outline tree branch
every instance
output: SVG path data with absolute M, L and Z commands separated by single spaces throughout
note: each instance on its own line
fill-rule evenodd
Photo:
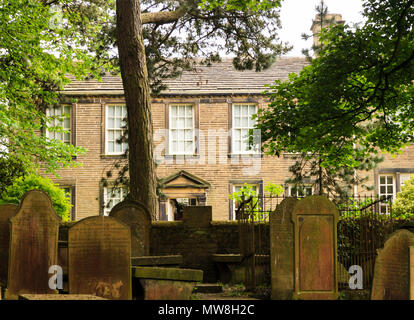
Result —
M 141 14 L 141 20 L 142 24 L 154 23 L 159 24 L 165 24 L 174 22 L 178 20 L 182 17 L 188 12 L 189 8 L 185 5 L 181 4 L 179 8 L 177 10 L 164 12 L 157 12 L 145 13 Z

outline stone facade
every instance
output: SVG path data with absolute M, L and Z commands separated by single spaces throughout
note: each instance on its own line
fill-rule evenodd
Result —
M 174 212 L 174 199 L 187 199 L 189 205 L 211 205 L 213 209 L 213 220 L 230 220 L 234 218 L 234 205 L 228 194 L 234 192 L 235 186 L 245 183 L 254 184 L 258 192 L 262 194 L 264 185 L 270 182 L 284 185 L 287 196 L 289 192 L 284 182 L 290 175 L 288 169 L 294 162 L 291 155 L 283 155 L 279 158 L 261 155 L 243 155 L 232 158 L 234 151 L 229 133 L 233 126 L 233 106 L 241 104 L 264 107 L 269 103 L 261 93 L 264 89 L 264 84 L 271 83 L 276 79 L 286 79 L 290 72 L 299 72 L 306 64 L 305 58 L 283 58 L 268 70 L 257 73 L 253 71 L 234 71 L 228 61 L 209 68 L 205 67 L 201 68 L 202 72 L 186 73 L 178 79 L 172 80 L 168 83 L 169 89 L 152 99 L 152 115 L 156 158 L 162 160 L 157 167 L 157 176 L 161 178 L 169 178 L 167 188 L 163 191 L 167 197 L 160 199 L 159 219 L 167 220 L 181 219 Z M 102 185 L 101 180 L 117 161 L 126 162 L 120 155 L 108 154 L 108 122 L 108 106 L 123 105 L 124 101 L 121 80 L 117 77 L 104 77 L 102 83 L 95 80 L 83 81 L 75 81 L 64 90 L 62 104 L 71 105 L 71 140 L 73 144 L 87 148 L 87 153 L 75 159 L 83 166 L 59 171 L 61 179 L 52 179 L 72 192 L 73 210 L 73 219 L 77 220 L 106 212 L 103 204 L 108 202 L 106 191 Z M 165 142 L 168 138 L 165 134 L 171 125 L 170 114 L 171 106 L 188 105 L 193 107 L 193 129 L 199 133 L 200 140 L 192 140 L 197 149 L 190 159 L 179 156 L 169 155 L 169 147 Z M 400 155 L 396 157 L 386 156 L 386 160 L 375 171 L 370 173 L 370 179 L 367 184 L 376 184 L 375 193 L 379 192 L 379 183 L 381 175 L 392 177 L 393 193 L 397 192 L 400 185 L 409 173 L 414 173 L 414 146 L 410 146 Z

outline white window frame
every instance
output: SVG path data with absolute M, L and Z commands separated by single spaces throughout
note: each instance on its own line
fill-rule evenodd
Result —
M 121 151 L 119 152 L 114 151 L 112 152 L 109 151 L 109 131 L 120 131 L 124 133 L 126 129 L 118 128 L 114 127 L 110 128 L 109 125 L 109 108 L 112 107 L 122 107 L 121 112 L 121 118 L 122 119 L 126 118 L 126 105 L 122 104 L 109 104 L 105 106 L 105 154 L 110 155 L 120 155 L 124 154 L 128 147 L 128 143 L 120 143 L 121 147 Z M 119 119 L 119 117 L 115 115 L 113 119 Z M 115 144 L 117 139 L 117 137 L 114 141 Z M 121 127 L 123 123 L 122 120 L 121 121 Z
M 103 192 L 104 203 L 103 214 L 104 216 L 108 216 L 112 208 L 116 205 L 124 200 L 127 194 L 127 191 L 125 187 L 104 187 Z M 114 198 L 112 195 L 111 198 L 108 198 L 108 194 L 110 191 L 111 193 L 113 189 L 119 189 L 120 191 L 120 197 L 118 198 Z M 109 201 L 111 201 L 112 200 L 116 200 L 116 201 L 111 207 L 107 207 Z
M 395 174 L 387 173 L 389 174 L 385 173 L 383 174 L 379 174 L 378 177 L 378 193 L 379 197 L 392 195 L 391 203 L 395 198 L 396 194 L 396 178 Z M 380 204 L 380 213 L 389 214 L 389 208 L 388 204 Z M 392 194 L 387 191 L 389 190 L 387 190 L 389 186 L 392 186 Z M 388 178 L 392 176 L 392 184 L 388 183 Z M 380 182 L 382 177 L 385 177 L 385 184 Z M 385 187 L 385 192 L 381 192 L 381 186 Z
M 47 125 L 49 126 L 54 127 L 61 127 L 67 132 L 49 131 L 46 127 L 46 136 L 47 138 L 61 141 L 67 144 L 72 144 L 72 105 L 64 104 L 56 106 L 51 106 L 46 109 L 46 117 L 57 117 L 51 120 L 53 121 Z M 60 115 L 56 115 L 56 110 L 60 108 Z M 65 122 L 66 118 L 68 120 L 69 126 L 65 126 Z M 65 108 L 69 109 L 69 113 L 65 113 Z M 69 139 L 65 139 L 65 135 L 68 135 Z M 61 117 L 62 119 L 57 118 Z M 51 112 L 53 109 L 53 113 Z
M 258 154 L 259 150 L 254 150 L 254 148 L 249 150 L 241 150 L 241 148 L 245 146 L 245 141 L 244 143 L 242 137 L 236 142 L 236 131 L 241 130 L 239 131 L 254 129 L 254 125 L 256 124 L 256 119 L 254 120 L 248 118 L 248 122 L 247 127 L 242 126 L 242 118 L 243 120 L 242 110 L 243 109 L 239 107 L 248 107 L 248 111 L 247 116 L 249 116 L 249 110 L 251 106 L 254 106 L 255 110 L 254 114 L 257 114 L 258 110 L 258 105 L 255 103 L 236 103 L 232 105 L 232 123 L 231 142 L 231 146 L 232 154 Z M 236 120 L 235 122 L 236 115 L 235 111 L 236 107 L 240 108 L 240 114 L 236 117 L 240 117 L 240 125 L 236 128 Z M 236 151 L 235 144 L 240 142 L 240 150 Z M 253 126 L 249 126 L 249 121 L 253 121 Z
M 289 197 L 293 197 L 292 192 L 292 189 L 295 188 L 297 189 L 302 187 L 302 188 L 306 189 L 304 191 L 307 189 L 311 188 L 311 195 L 314 195 L 314 187 L 312 184 L 308 184 L 300 185 L 297 186 L 293 184 L 289 184 L 288 187 L 288 195 Z M 298 193 L 299 190 L 296 190 L 296 194 L 294 197 L 299 198 L 303 198 L 307 196 L 305 191 L 305 195 L 303 196 L 299 196 Z
M 232 200 L 232 215 L 231 220 L 236 220 L 236 201 L 234 200 Z M 258 197 L 259 195 L 259 184 L 255 183 L 249 183 L 245 182 L 256 189 L 255 190 L 257 195 Z M 246 184 L 242 183 L 244 184 L 236 183 L 238 184 L 233 184 L 232 188 L 233 192 L 232 193 L 238 192 L 236 190 L 237 187 L 242 187 Z
M 195 104 L 171 104 L 168 111 L 169 115 L 169 127 L 168 125 L 169 130 L 168 135 L 169 139 L 168 144 L 168 151 L 170 155 L 194 155 L 195 153 Z M 191 129 L 186 127 L 185 123 L 187 118 L 184 111 L 184 128 L 172 128 L 174 115 L 173 117 L 172 109 L 178 107 L 191 107 L 192 113 Z M 187 130 L 192 130 L 192 140 L 187 140 L 184 132 L 184 152 L 178 152 L 177 150 L 173 150 L 172 146 L 173 138 L 173 130 Z M 190 141 L 192 142 L 192 147 L 190 151 L 185 151 L 186 147 L 185 144 Z M 180 141 L 177 135 L 177 143 Z M 176 117 L 179 118 L 179 116 Z

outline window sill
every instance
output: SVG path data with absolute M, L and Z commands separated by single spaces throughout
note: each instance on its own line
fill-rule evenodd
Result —
M 126 155 L 124 154 L 102 154 L 100 155 L 101 159 L 127 159 Z
M 164 158 L 167 159 L 175 159 L 173 160 L 180 159 L 198 159 L 200 158 L 200 154 L 167 154 L 169 155 L 164 155 Z
M 300 153 L 283 153 L 283 158 L 296 158 L 300 156 L 302 154 Z
M 263 158 L 264 156 L 264 154 L 262 153 L 252 154 L 254 153 L 242 153 L 238 154 L 234 153 L 228 153 L 228 158 L 240 158 L 244 159 L 253 158 Z

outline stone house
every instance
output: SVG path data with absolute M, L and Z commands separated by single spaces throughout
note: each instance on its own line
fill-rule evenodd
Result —
M 265 185 L 270 182 L 283 185 L 286 195 L 310 194 L 316 190 L 311 180 L 304 190 L 297 190 L 292 186 L 286 185 L 285 181 L 290 175 L 288 169 L 294 162 L 291 155 L 285 154 L 279 158 L 264 155 L 250 147 L 242 138 L 249 128 L 253 128 L 254 122 L 251 118 L 258 108 L 265 107 L 269 100 L 262 94 L 266 85 L 277 79 L 286 79 L 291 72 L 298 73 L 307 63 L 305 58 L 280 58 L 268 69 L 260 72 L 250 71 L 235 71 L 230 59 L 211 66 L 198 66 L 196 71 L 186 72 L 179 78 L 167 81 L 168 88 L 152 99 L 152 115 L 154 130 L 154 150 L 157 163 L 157 176 L 163 179 L 163 196 L 159 200 L 158 218 L 162 220 L 179 219 L 179 205 L 212 205 L 214 220 L 235 220 L 235 203 L 228 196 L 245 183 L 251 184 L 259 194 L 263 194 Z M 111 183 L 105 188 L 101 181 L 116 162 L 126 163 L 123 154 L 127 145 L 116 141 L 123 133 L 123 119 L 126 113 L 121 77 L 104 76 L 101 82 L 96 80 L 74 81 L 65 88 L 61 105 L 48 111 L 52 114 L 68 114 L 62 124 L 70 133 L 53 137 L 88 149 L 87 153 L 78 157 L 76 161 L 82 163 L 82 167 L 60 170 L 61 179 L 52 178 L 71 194 L 73 205 L 72 218 L 77 220 L 88 216 L 108 213 L 111 207 L 123 199 L 126 191 L 122 188 L 112 188 Z M 414 151 L 411 145 L 401 154 L 395 157 L 387 156 L 378 169 L 370 174 L 370 183 L 375 185 L 375 193 L 379 195 L 395 195 L 410 173 L 414 173 Z

